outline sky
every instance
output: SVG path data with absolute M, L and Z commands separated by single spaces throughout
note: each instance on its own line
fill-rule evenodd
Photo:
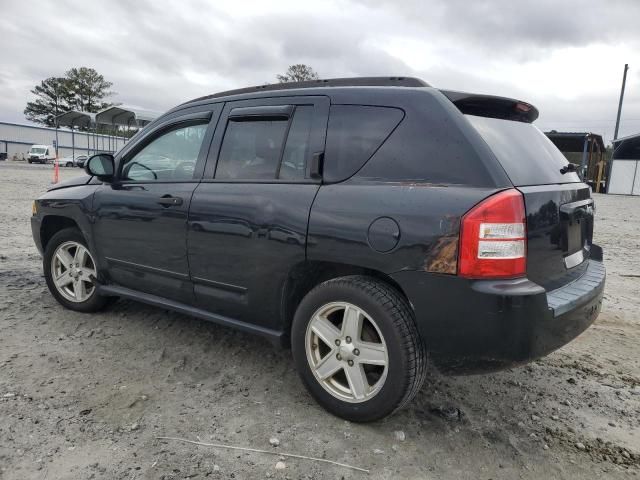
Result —
M 630 63 L 619 136 L 640 132 L 640 0 L 587 1 L 583 0 L 554 0 L 434 1 L 420 0 L 268 1 L 140 0 L 78 1 L 0 0 L 0 120 L 23 123 L 25 103 L 33 98 L 29 90 L 48 76 L 60 76 L 71 67 L 92 66 L 114 84 L 112 101 L 162 112 L 189 99 L 225 90 L 272 82 L 292 64 L 303 63 L 312 67 L 323 78 L 354 76 L 416 76 L 439 88 L 514 97 L 534 104 L 541 112 L 536 124 L 543 130 L 590 131 L 604 135 L 607 142 L 612 140 L 624 63 Z

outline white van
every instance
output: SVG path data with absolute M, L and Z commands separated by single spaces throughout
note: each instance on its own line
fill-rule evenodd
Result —
M 28 163 L 40 163 L 44 164 L 54 160 L 55 158 L 55 150 L 53 146 L 47 145 L 32 145 L 28 153 Z

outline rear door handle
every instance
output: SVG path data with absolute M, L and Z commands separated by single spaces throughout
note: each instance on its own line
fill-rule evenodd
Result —
M 158 199 L 157 203 L 165 207 L 175 206 L 179 206 L 183 204 L 183 199 L 179 197 L 174 197 L 170 195 L 164 195 Z

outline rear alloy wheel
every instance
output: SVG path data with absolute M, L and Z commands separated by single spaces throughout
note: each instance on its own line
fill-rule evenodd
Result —
M 368 314 L 355 305 L 345 302 L 334 302 L 323 306 L 313 316 L 307 327 L 305 346 L 308 361 L 317 381 L 334 397 L 343 401 L 356 403 L 365 401 L 377 394 L 384 384 L 387 375 L 388 357 L 386 345 L 378 327 Z M 336 325 L 340 324 L 340 330 Z
M 406 299 L 390 285 L 370 277 L 362 276 L 348 276 L 334 279 L 321 283 L 304 297 L 297 309 L 291 331 L 292 351 L 298 372 L 310 393 L 325 409 L 338 416 L 351 421 L 365 422 L 382 418 L 407 404 L 418 392 L 426 376 L 427 360 L 424 346 L 419 336 L 412 311 Z
M 43 263 L 45 276 L 49 289 L 58 302 L 70 309 L 85 312 L 92 312 L 100 309 L 105 305 L 107 298 L 98 295 L 96 280 L 98 276 L 97 265 L 80 231 L 75 228 L 67 228 L 56 233 L 49 241 L 44 253 Z

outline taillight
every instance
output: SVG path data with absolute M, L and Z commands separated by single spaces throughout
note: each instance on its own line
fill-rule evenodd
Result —
M 524 276 L 526 272 L 526 223 L 524 201 L 522 194 L 513 188 L 491 196 L 474 207 L 462 217 L 461 226 L 458 273 L 461 277 L 482 279 L 493 278 L 511 278 Z

